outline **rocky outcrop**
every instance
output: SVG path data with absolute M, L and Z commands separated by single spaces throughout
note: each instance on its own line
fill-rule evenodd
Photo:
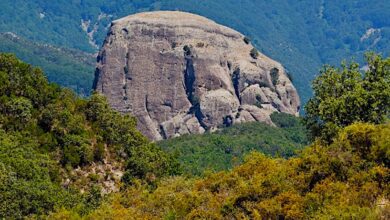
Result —
M 255 51 L 249 41 L 241 34 L 229 28 L 217 24 L 203 17 L 187 13 L 166 11 L 142 13 L 133 15 L 114 21 L 98 57 L 98 61 L 94 85 L 94 89 L 106 96 L 112 107 L 123 113 L 130 113 L 138 119 L 138 127 L 145 135 L 154 140 L 169 138 L 185 134 L 199 133 L 240 122 L 261 121 L 272 124 L 269 115 L 275 111 L 298 115 L 300 104 L 298 95 L 281 64 Z

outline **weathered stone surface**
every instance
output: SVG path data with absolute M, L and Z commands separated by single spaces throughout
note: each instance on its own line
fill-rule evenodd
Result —
M 229 28 L 217 24 L 203 17 L 187 13 L 165 11 L 142 13 L 129 16 L 113 22 L 103 47 L 99 54 L 94 85 L 94 89 L 104 94 L 108 99 L 112 107 L 123 113 L 130 113 L 137 117 L 139 129 L 151 139 L 158 140 L 190 133 L 199 133 L 240 122 L 261 121 L 273 124 L 269 116 L 272 112 L 277 111 L 298 115 L 300 103 L 298 95 L 281 64 L 261 54 L 255 59 L 249 54 L 253 47 L 250 43 L 245 43 L 243 35 Z

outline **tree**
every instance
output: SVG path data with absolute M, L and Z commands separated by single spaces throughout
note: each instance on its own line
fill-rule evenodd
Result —
M 390 111 L 390 58 L 383 59 L 381 56 L 373 53 L 366 54 L 367 70 L 362 73 L 357 63 L 353 62 L 348 65 L 343 61 L 341 68 L 337 68 L 326 65 L 320 72 L 320 75 L 313 81 L 313 85 L 314 96 L 308 102 L 305 108 L 306 110 L 305 123 L 311 135 L 312 139 L 318 137 L 324 141 L 330 142 L 340 129 L 349 125 L 355 122 L 368 122 L 376 124 L 383 123 Z

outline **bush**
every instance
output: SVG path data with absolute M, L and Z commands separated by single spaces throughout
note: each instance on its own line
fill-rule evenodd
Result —
M 149 183 L 153 183 L 161 177 L 163 176 L 180 174 L 180 166 L 175 159 L 175 158 L 164 152 L 158 147 L 154 144 L 149 144 L 130 149 L 132 150 L 129 153 L 129 157 L 127 161 L 127 170 L 123 178 L 124 182 L 128 183 L 132 183 L 134 179 L 145 179 Z
M 250 56 L 254 59 L 257 59 L 259 55 L 259 53 L 257 49 L 256 48 L 252 48 L 250 52 Z
M 171 48 L 174 49 L 176 48 L 178 44 L 176 43 L 178 42 L 172 42 L 171 44 Z
M 256 95 L 256 101 L 255 106 L 260 107 L 258 108 L 262 108 L 262 103 L 263 103 L 260 95 Z
M 246 36 L 245 35 L 244 39 L 243 39 L 246 44 L 249 44 L 251 41 L 251 39 Z
M 277 68 L 272 68 L 270 72 L 271 80 L 273 85 L 276 86 L 279 82 L 279 69 Z
M 186 56 L 191 56 L 192 55 L 191 48 L 191 47 L 187 45 L 186 44 L 183 48 L 185 55 Z

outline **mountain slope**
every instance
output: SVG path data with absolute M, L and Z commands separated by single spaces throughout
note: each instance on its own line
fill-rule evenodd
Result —
M 45 44 L 41 44 L 30 41 L 20 37 L 12 33 L 0 33 L 0 52 L 7 53 L 14 53 L 24 61 L 34 65 L 36 65 L 43 69 L 47 74 L 48 79 L 52 82 L 55 82 L 63 86 L 70 88 L 79 94 L 84 96 L 89 95 L 92 88 L 93 74 L 95 67 L 95 60 L 93 55 L 88 53 L 76 50 L 59 48 Z
M 244 0 L 240 1 L 228 0 L 201 1 L 195 0 L 182 1 L 178 0 L 135 0 L 131 1 L 123 0 L 114 1 L 104 0 L 89 1 L 83 0 L 69 2 L 65 0 L 54 1 L 32 0 L 27 1 L 19 0 L 5 0 L 0 2 L 0 32 L 11 31 L 35 41 L 48 43 L 65 47 L 81 49 L 87 51 L 96 51 L 96 47 L 101 45 L 112 20 L 142 11 L 157 10 L 180 10 L 195 13 L 212 19 L 219 23 L 233 28 L 249 36 L 257 47 L 267 55 L 283 63 L 294 77 L 297 88 L 303 100 L 307 100 L 311 93 L 309 83 L 323 63 L 335 64 L 340 59 L 356 57 L 357 61 L 361 61 L 363 51 L 370 50 L 386 53 L 390 50 L 390 5 L 387 0 L 335 1 L 313 0 L 292 1 L 280 0 L 267 1 L 263 0 Z

